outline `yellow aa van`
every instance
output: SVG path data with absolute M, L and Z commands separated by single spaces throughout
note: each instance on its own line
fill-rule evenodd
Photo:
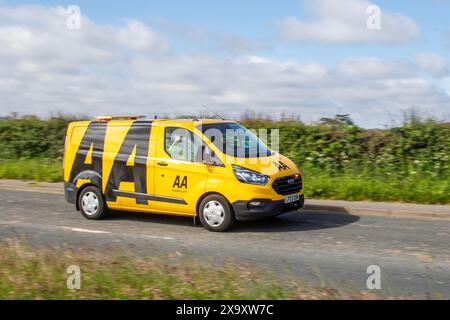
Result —
M 209 230 L 218 232 L 230 229 L 236 221 L 251 220 L 272 217 L 301 208 L 305 202 L 302 177 L 297 167 L 292 161 L 267 147 L 254 133 L 235 122 L 222 120 L 148 120 L 137 117 L 122 117 L 102 116 L 93 121 L 72 122 L 68 125 L 64 153 L 64 187 L 66 200 L 71 203 L 88 219 L 96 220 L 106 217 L 108 213 L 115 210 L 187 216 L 200 219 L 203 226 Z

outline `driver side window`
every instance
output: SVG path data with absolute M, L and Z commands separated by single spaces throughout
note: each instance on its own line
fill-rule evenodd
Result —
M 202 152 L 204 144 L 202 140 L 197 136 L 190 131 L 186 129 L 182 128 L 171 127 L 167 127 L 165 130 L 165 150 L 168 155 L 173 159 L 181 161 L 192 162 L 202 162 Z

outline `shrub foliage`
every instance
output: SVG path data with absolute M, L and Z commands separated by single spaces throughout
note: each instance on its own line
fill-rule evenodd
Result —
M 450 124 L 432 120 L 423 120 L 412 115 L 406 118 L 402 125 L 383 129 L 365 129 L 358 126 L 346 115 L 338 115 L 333 118 L 323 118 L 320 122 L 313 124 L 305 124 L 297 119 L 289 118 L 275 121 L 267 118 L 244 116 L 240 121 L 247 127 L 253 129 L 280 129 L 280 152 L 295 161 L 303 171 L 307 188 L 307 195 L 311 197 L 359 200 L 363 199 L 382 200 L 397 200 L 428 203 L 450 203 Z M 68 123 L 75 119 L 68 117 L 56 117 L 46 120 L 35 117 L 0 119 L 0 151 L 1 177 L 15 178 L 14 171 L 19 172 L 20 163 L 14 163 L 17 159 L 29 164 L 31 159 L 48 159 L 46 165 L 40 165 L 29 172 L 41 172 L 40 177 L 46 175 L 42 170 L 52 168 L 52 180 L 61 179 L 55 168 L 55 160 L 61 159 L 64 143 L 65 129 Z

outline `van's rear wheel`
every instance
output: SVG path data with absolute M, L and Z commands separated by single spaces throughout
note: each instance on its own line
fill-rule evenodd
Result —
M 107 215 L 107 208 L 103 196 L 98 188 L 94 186 L 89 186 L 82 190 L 78 198 L 78 203 L 80 210 L 84 217 L 90 220 L 99 220 L 103 218 Z
M 223 232 L 229 230 L 234 224 L 236 220 L 234 214 L 230 205 L 228 201 L 223 197 L 219 195 L 211 195 L 204 198 L 199 207 L 199 217 L 203 226 L 207 229 L 211 231 L 218 232 Z

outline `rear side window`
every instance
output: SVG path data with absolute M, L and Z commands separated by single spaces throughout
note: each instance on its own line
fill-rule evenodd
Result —
M 166 152 L 172 159 L 177 160 L 189 162 L 196 162 L 201 163 L 204 143 L 199 137 L 188 130 L 183 128 L 167 127 L 165 130 L 165 142 L 164 147 Z

